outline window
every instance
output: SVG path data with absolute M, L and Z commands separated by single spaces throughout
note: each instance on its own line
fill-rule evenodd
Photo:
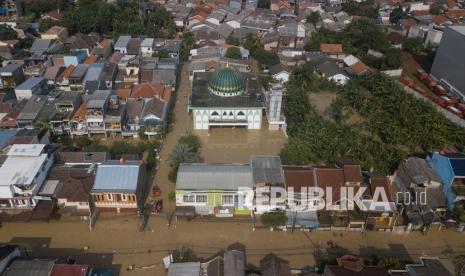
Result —
M 183 198 L 183 202 L 195 202 L 195 195 L 184 195 Z
M 113 199 L 113 195 L 111 194 L 107 194 L 107 199 L 110 201 L 114 200 Z
M 239 111 L 237 115 L 240 116 L 245 116 L 244 112 L 243 111 Z
M 123 201 L 127 201 L 128 200 L 128 196 L 124 194 L 121 194 L 122 199 Z
M 234 196 L 232 195 L 222 195 L 222 199 L 223 205 L 233 205 L 234 203 Z
M 207 201 L 207 195 L 196 195 L 196 202 L 199 203 L 206 203 Z

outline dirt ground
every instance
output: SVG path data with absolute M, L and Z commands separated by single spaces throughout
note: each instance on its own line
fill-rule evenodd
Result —
M 310 102 L 320 114 L 321 115 L 327 117 L 326 112 L 336 98 L 337 97 L 336 93 L 332 92 L 319 92 L 313 93 L 309 93 L 309 96 Z

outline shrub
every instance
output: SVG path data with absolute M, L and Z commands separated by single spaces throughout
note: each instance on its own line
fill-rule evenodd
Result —
M 284 226 L 287 221 L 287 217 L 284 211 L 280 210 L 276 210 L 278 211 L 274 211 L 265 213 L 261 216 L 261 220 L 262 224 L 268 227 L 275 229 L 279 227 L 280 226 Z

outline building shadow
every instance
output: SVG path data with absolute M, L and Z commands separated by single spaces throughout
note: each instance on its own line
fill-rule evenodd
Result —
M 24 252 L 25 258 L 51 259 L 55 259 L 62 263 L 67 260 L 71 260 L 78 264 L 85 264 L 95 268 L 111 268 L 114 274 L 119 276 L 122 265 L 113 263 L 114 255 L 110 253 L 94 253 L 91 249 L 61 248 L 51 248 L 50 246 L 51 238 L 45 237 L 14 237 L 7 243 L 10 244 L 19 246 Z

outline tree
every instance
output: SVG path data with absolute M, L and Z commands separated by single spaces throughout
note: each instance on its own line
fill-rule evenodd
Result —
M 270 9 L 270 4 L 271 4 L 270 0 L 258 0 L 257 5 L 258 8 L 269 9 Z
M 167 58 L 169 57 L 169 53 L 164 49 L 162 49 L 158 51 L 153 53 L 152 56 L 153 57 L 163 58 Z
M 88 147 L 92 142 L 92 140 L 86 136 L 81 136 L 75 139 L 75 143 L 76 147 L 80 148 L 81 149 Z
M 225 55 L 226 58 L 237 59 L 241 59 L 242 57 L 240 49 L 237 47 L 229 47 L 226 52 Z
M 399 20 L 405 17 L 405 15 L 401 7 L 400 8 L 399 6 L 392 10 L 392 11 L 390 15 L 389 20 L 391 23 L 392 24 L 397 24 Z
M 171 167 L 177 167 L 182 163 L 192 163 L 199 162 L 200 158 L 198 152 L 192 147 L 188 145 L 180 143 L 176 144 L 173 150 L 168 159 Z
M 280 210 L 269 212 L 268 212 L 261 215 L 261 220 L 262 224 L 273 229 L 275 229 L 286 224 L 287 220 L 287 217 L 284 211 Z
M 416 38 L 410 38 L 406 39 L 402 45 L 402 49 L 406 52 L 407 52 L 413 55 L 419 55 L 423 52 L 424 48 L 422 39 L 418 38 L 414 37 Z
M 263 47 L 261 39 L 259 35 L 254 33 L 248 33 L 246 36 L 245 42 L 243 44 L 244 48 L 249 49 L 247 50 L 253 51 L 256 49 L 261 48 Z
M 434 15 L 438 15 L 442 13 L 441 7 L 436 4 L 434 4 L 430 6 L 430 13 Z
M 189 134 L 190 135 L 181 136 L 178 141 L 179 144 L 185 144 L 191 147 L 196 151 L 198 151 L 201 147 L 201 141 L 199 137 L 195 135 Z
M 226 43 L 231 45 L 238 46 L 240 45 L 240 40 L 236 37 L 234 37 L 230 35 L 226 40 Z
M 184 247 L 180 248 L 182 249 L 177 249 L 172 252 L 173 259 L 173 263 L 193 262 L 194 262 L 198 261 L 198 257 L 197 257 L 192 249 Z
M 313 11 L 307 16 L 306 21 L 309 23 L 311 23 L 315 25 L 318 23 L 321 17 L 319 12 L 315 11 Z
M 16 39 L 17 37 L 17 33 L 9 26 L 5 24 L 1 24 L 0 27 L 0 40 L 9 40 Z

